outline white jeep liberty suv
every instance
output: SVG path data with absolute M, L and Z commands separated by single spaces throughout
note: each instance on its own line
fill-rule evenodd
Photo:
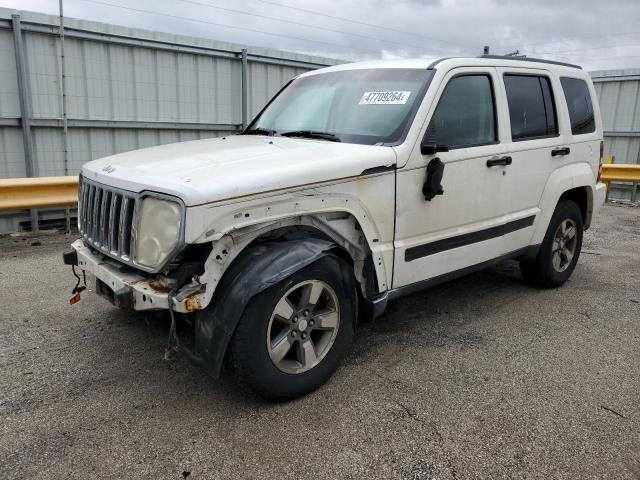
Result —
M 180 350 L 215 376 L 225 363 L 243 384 L 272 401 L 292 399 L 314 390 L 329 378 L 350 346 L 358 317 L 381 315 L 388 300 L 510 258 L 519 259 L 524 279 L 545 288 L 561 286 L 573 272 L 580 253 L 583 234 L 605 197 L 605 186 L 598 181 L 603 151 L 603 132 L 597 101 L 589 76 L 577 66 L 540 60 L 486 56 L 479 58 L 385 61 L 341 65 L 302 74 L 287 84 L 240 135 L 160 146 L 116 155 L 84 164 L 80 179 L 78 225 L 81 236 L 64 255 L 64 262 L 96 277 L 96 291 L 120 306 L 140 311 L 169 309 L 175 343 L 175 311 L 188 315 L 194 325 L 192 341 L 180 343 Z

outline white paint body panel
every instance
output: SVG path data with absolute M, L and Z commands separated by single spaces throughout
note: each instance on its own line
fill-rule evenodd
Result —
M 247 135 L 233 135 L 227 137 L 192 141 L 153 147 L 120 154 L 89 162 L 83 166 L 82 173 L 88 178 L 119 188 L 136 192 L 148 190 L 161 192 L 181 198 L 187 206 L 199 205 L 228 199 L 324 182 L 337 179 L 357 176 L 369 168 L 394 165 L 396 161 L 394 152 L 391 148 L 337 143 L 317 140 Z
M 246 199 L 239 199 L 195 207 L 187 209 L 187 225 L 198 226 L 189 230 L 189 234 L 199 232 L 199 237 L 189 238 L 189 242 L 198 243 L 208 241 L 219 242 L 233 232 L 255 228 L 275 222 L 314 216 L 321 216 L 330 212 L 340 212 L 351 215 L 360 225 L 364 239 L 372 255 L 379 289 L 382 293 L 390 288 L 392 279 L 394 227 L 394 190 L 395 176 L 393 171 L 383 174 L 365 176 L 293 191 L 259 195 Z M 201 296 L 202 303 L 206 305 L 213 294 L 215 286 L 221 280 L 219 275 L 212 274 L 206 279 L 208 287 L 206 292 Z M 234 240 L 229 247 L 241 250 L 243 245 L 240 240 Z M 224 258 L 223 272 L 232 259 Z

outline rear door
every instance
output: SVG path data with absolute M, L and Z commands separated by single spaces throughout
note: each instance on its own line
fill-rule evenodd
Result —
M 520 222 L 523 227 L 505 235 L 505 253 L 513 252 L 529 245 L 534 231 L 534 223 L 540 211 L 539 206 L 546 183 L 553 170 L 571 161 L 571 151 L 566 134 L 559 127 L 558 101 L 560 85 L 558 79 L 549 71 L 541 69 L 517 68 L 498 68 L 508 107 L 509 127 L 507 134 L 509 138 L 506 145 L 507 153 L 512 159 L 512 164 L 507 173 L 507 182 L 509 214 L 512 219 Z
M 499 79 L 495 68 L 491 67 L 454 69 L 445 76 L 439 87 L 433 112 L 427 119 L 428 125 L 424 134 L 430 142 L 447 146 L 450 151 L 424 156 L 420 151 L 420 137 L 406 166 L 398 170 L 395 249 L 393 287 L 397 288 L 459 270 L 500 256 L 503 250 L 502 236 L 506 214 L 509 209 L 505 184 L 505 172 L 509 165 L 499 165 L 504 156 L 505 148 L 500 138 L 501 124 L 498 112 L 504 109 L 504 100 L 494 86 Z M 427 202 L 422 192 L 428 163 L 437 156 L 444 164 L 442 183 L 444 193 Z M 493 166 L 488 166 L 487 161 L 499 161 Z

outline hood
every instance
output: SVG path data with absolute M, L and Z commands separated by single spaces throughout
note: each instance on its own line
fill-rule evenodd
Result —
M 237 197 L 360 175 L 364 170 L 377 167 L 395 165 L 396 157 L 392 147 L 359 145 L 308 139 L 246 135 L 233 135 L 227 137 L 184 142 L 148 148 L 115 155 L 86 163 L 81 170 L 84 177 L 115 187 L 135 192 L 154 191 L 176 196 L 182 199 L 188 207 Z

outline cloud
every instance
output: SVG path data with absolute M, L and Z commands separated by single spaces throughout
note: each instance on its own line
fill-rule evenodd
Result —
M 636 0 L 603 1 L 589 0 L 539 0 L 535 2 L 514 0 L 401 0 L 391 2 L 380 0 L 325 0 L 321 3 L 310 0 L 242 0 L 190 0 L 154 1 L 98 0 L 107 3 L 124 6 L 128 9 L 81 0 L 65 0 L 65 12 L 67 16 L 154 30 L 165 31 L 226 41 L 353 60 L 359 59 L 480 55 L 484 45 L 490 45 L 492 53 L 507 53 L 517 50 L 521 53 L 577 63 L 588 69 L 625 68 L 640 66 L 640 3 Z M 49 0 L 0 0 L 0 6 L 57 14 L 57 3 Z

